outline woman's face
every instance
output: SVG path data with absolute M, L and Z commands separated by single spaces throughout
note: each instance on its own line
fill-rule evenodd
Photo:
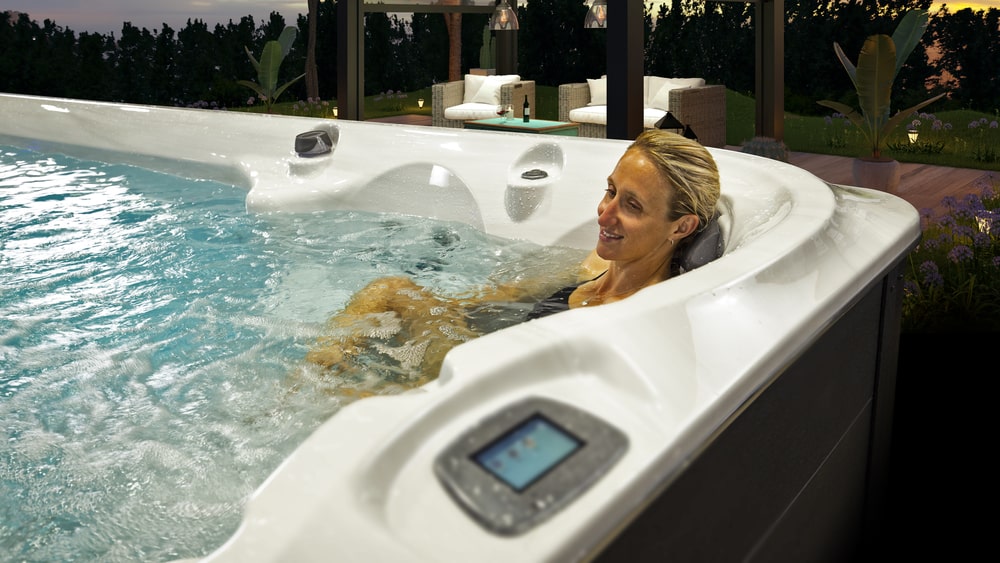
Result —
M 598 222 L 600 230 L 596 251 L 601 258 L 615 261 L 664 260 L 674 251 L 670 239 L 676 228 L 675 221 L 668 221 L 668 205 L 672 200 L 673 188 L 641 150 L 630 149 L 625 152 L 608 178 L 608 186 L 605 194 L 598 206 Z

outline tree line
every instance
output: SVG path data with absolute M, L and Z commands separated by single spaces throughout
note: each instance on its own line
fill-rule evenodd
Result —
M 258 56 L 266 41 L 276 39 L 286 24 L 299 28 L 295 45 L 281 66 L 284 81 L 304 72 L 308 55 L 309 15 L 299 14 L 292 24 L 276 11 L 258 23 L 250 15 L 212 27 L 196 18 L 177 31 L 165 24 L 154 31 L 123 22 L 120 34 L 77 33 L 50 20 L 38 24 L 27 13 L 0 12 L 0 92 L 160 105 L 213 104 L 223 108 L 245 105 L 252 91 L 235 83 L 240 79 L 255 79 L 256 74 L 244 48 Z M 891 32 L 907 9 L 929 9 L 933 0 L 785 0 L 785 110 L 806 115 L 826 112 L 815 100 L 830 99 L 853 103 L 854 89 L 832 49 L 836 41 L 853 60 L 867 35 Z M 700 0 L 668 0 L 644 5 L 645 73 L 668 77 L 699 77 L 750 96 L 754 93 L 755 28 L 753 3 Z M 965 108 L 992 113 L 1000 111 L 1000 9 L 949 11 L 946 5 L 933 14 L 922 42 L 934 50 L 916 49 L 897 78 L 894 105 L 904 108 L 934 92 L 947 91 L 950 97 L 935 104 L 934 110 Z M 518 7 L 518 73 L 543 85 L 579 82 L 607 73 L 605 31 L 582 28 L 587 6 L 580 0 L 532 0 Z M 391 14 L 372 12 L 365 14 L 365 88 L 367 96 L 388 91 L 413 91 L 448 79 L 449 38 L 446 20 L 441 13 Z M 315 62 L 319 98 L 334 99 L 337 91 L 337 12 L 335 0 L 314 0 Z M 486 14 L 461 15 L 461 69 L 478 67 Z M 285 95 L 285 100 L 307 99 L 305 81 L 298 81 Z

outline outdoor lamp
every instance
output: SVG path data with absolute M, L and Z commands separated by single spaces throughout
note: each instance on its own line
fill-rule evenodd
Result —
M 685 128 L 685 126 L 669 111 L 654 124 L 657 129 L 662 129 L 671 130 L 680 135 Z
M 421 109 L 424 105 L 424 101 L 426 101 L 422 98 L 419 98 L 417 101 L 419 109 L 420 107 Z
M 519 25 L 518 20 L 515 12 L 511 8 L 506 0 L 502 0 L 497 5 L 490 21 L 490 29 L 495 31 L 504 30 L 519 30 Z
M 606 28 L 606 20 L 607 4 L 606 0 L 593 0 L 585 19 L 584 26 L 587 29 L 602 29 Z
M 918 137 L 919 133 L 917 129 L 913 128 L 907 129 L 907 135 L 910 143 L 912 144 L 917 142 Z

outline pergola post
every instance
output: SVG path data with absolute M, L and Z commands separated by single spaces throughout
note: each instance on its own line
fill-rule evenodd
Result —
M 517 74 L 517 44 L 518 30 L 495 31 L 496 43 L 496 52 L 497 54 L 496 67 L 497 74 L 503 75 L 508 74 Z M 516 13 L 517 9 L 517 0 L 509 0 L 508 4 Z
M 337 74 L 338 119 L 363 120 L 364 104 L 364 17 L 362 0 L 337 0 L 337 51 L 338 55 Z
M 644 74 L 643 29 L 643 3 L 630 0 L 609 0 L 609 13 L 607 30 L 607 138 L 620 139 L 635 139 L 643 129 L 643 78 Z
M 757 135 L 783 140 L 784 91 L 784 42 L 783 38 L 784 20 L 784 0 L 756 0 L 755 17 L 757 26 L 755 43 L 755 80 L 756 100 L 755 129 Z

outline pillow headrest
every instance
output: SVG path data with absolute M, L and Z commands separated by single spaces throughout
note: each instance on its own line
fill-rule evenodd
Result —
M 723 254 L 724 248 L 723 239 L 719 221 L 721 213 L 717 209 L 713 216 L 704 227 L 694 234 L 689 244 L 681 250 L 681 255 L 675 257 L 675 263 L 678 267 L 680 273 L 687 272 L 704 265 L 718 258 Z

